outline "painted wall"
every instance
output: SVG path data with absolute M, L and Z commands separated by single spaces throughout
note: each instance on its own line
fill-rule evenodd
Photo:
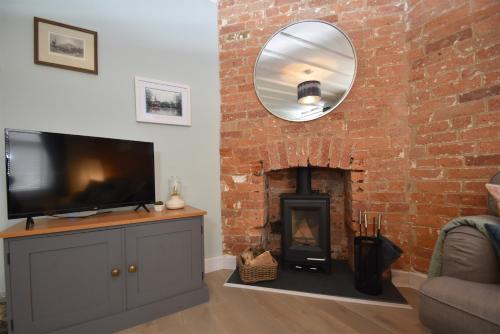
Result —
M 209 0 L 172 1 L 150 0 L 144 1 L 118 0 L 54 1 L 2 0 L 0 4 L 0 122 L 0 128 L 16 128 L 149 141 L 153 141 L 155 145 L 158 198 L 166 199 L 169 176 L 176 175 L 182 180 L 185 200 L 190 204 L 208 211 L 205 222 L 205 257 L 213 257 L 221 254 L 219 167 L 219 105 L 217 19 L 217 5 Z M 33 64 L 33 16 L 40 17 L 98 31 L 99 72 L 98 76 Z M 139 123 L 135 119 L 134 75 L 191 85 L 192 127 Z M 0 166 L 0 229 L 18 221 L 7 221 L 5 185 L 5 167 L 3 162 Z M 0 259 L 0 292 L 5 290 L 3 270 L 3 253 Z M 2 134 L 0 145 L 4 146 Z

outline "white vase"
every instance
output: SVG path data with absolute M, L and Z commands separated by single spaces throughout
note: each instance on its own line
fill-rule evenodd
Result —
M 156 212 L 160 212 L 163 211 L 164 207 L 164 204 L 159 205 L 155 204 L 154 205 L 154 209 Z

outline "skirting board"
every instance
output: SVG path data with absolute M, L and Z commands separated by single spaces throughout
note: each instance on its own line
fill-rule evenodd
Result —
M 236 267 L 236 257 L 231 255 L 221 255 L 223 256 L 219 256 L 205 259 L 205 273 L 207 273 L 219 270 L 226 269 L 234 270 Z
M 418 290 L 421 284 L 427 279 L 427 275 L 421 273 L 415 272 L 411 272 L 392 269 L 392 282 L 395 286 L 400 287 L 405 287 L 414 289 Z M 224 255 L 205 259 L 205 272 L 207 273 L 223 269 L 227 269 L 234 270 L 236 267 L 236 260 L 235 256 L 229 255 Z

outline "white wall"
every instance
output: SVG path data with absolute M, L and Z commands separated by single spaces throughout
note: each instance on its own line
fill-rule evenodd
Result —
M 172 1 L 152 0 L 135 1 L 131 0 L 53 0 L 49 1 L 25 0 L 0 0 L 0 7 L 0 143 L 2 155 L 4 145 L 3 128 L 27 129 L 148 141 L 154 141 L 157 159 L 157 195 L 165 200 L 169 176 L 177 175 L 183 183 L 184 197 L 189 204 L 209 211 L 205 221 L 205 257 L 222 255 L 221 244 L 219 173 L 219 137 L 220 111 L 218 68 L 217 5 L 209 0 Z M 48 19 L 98 31 L 99 75 L 92 75 L 33 64 L 33 16 Z M 192 127 L 154 124 L 136 123 L 135 116 L 134 79 L 135 75 L 166 81 L 191 85 Z M 0 230 L 18 221 L 7 221 L 7 212 L 5 188 L 5 168 L 2 156 L 0 166 Z M 0 248 L 0 292 L 5 291 L 3 268 L 3 248 Z

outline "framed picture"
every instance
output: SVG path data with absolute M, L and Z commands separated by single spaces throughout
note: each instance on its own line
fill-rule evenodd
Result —
M 190 96 L 190 86 L 166 82 L 145 78 L 135 77 L 136 101 L 136 113 L 137 121 L 144 122 L 191 126 Z
M 95 74 L 98 74 L 97 49 L 97 32 L 60 23 L 36 17 L 34 19 L 34 62 L 37 64 L 56 67 L 71 70 Z

